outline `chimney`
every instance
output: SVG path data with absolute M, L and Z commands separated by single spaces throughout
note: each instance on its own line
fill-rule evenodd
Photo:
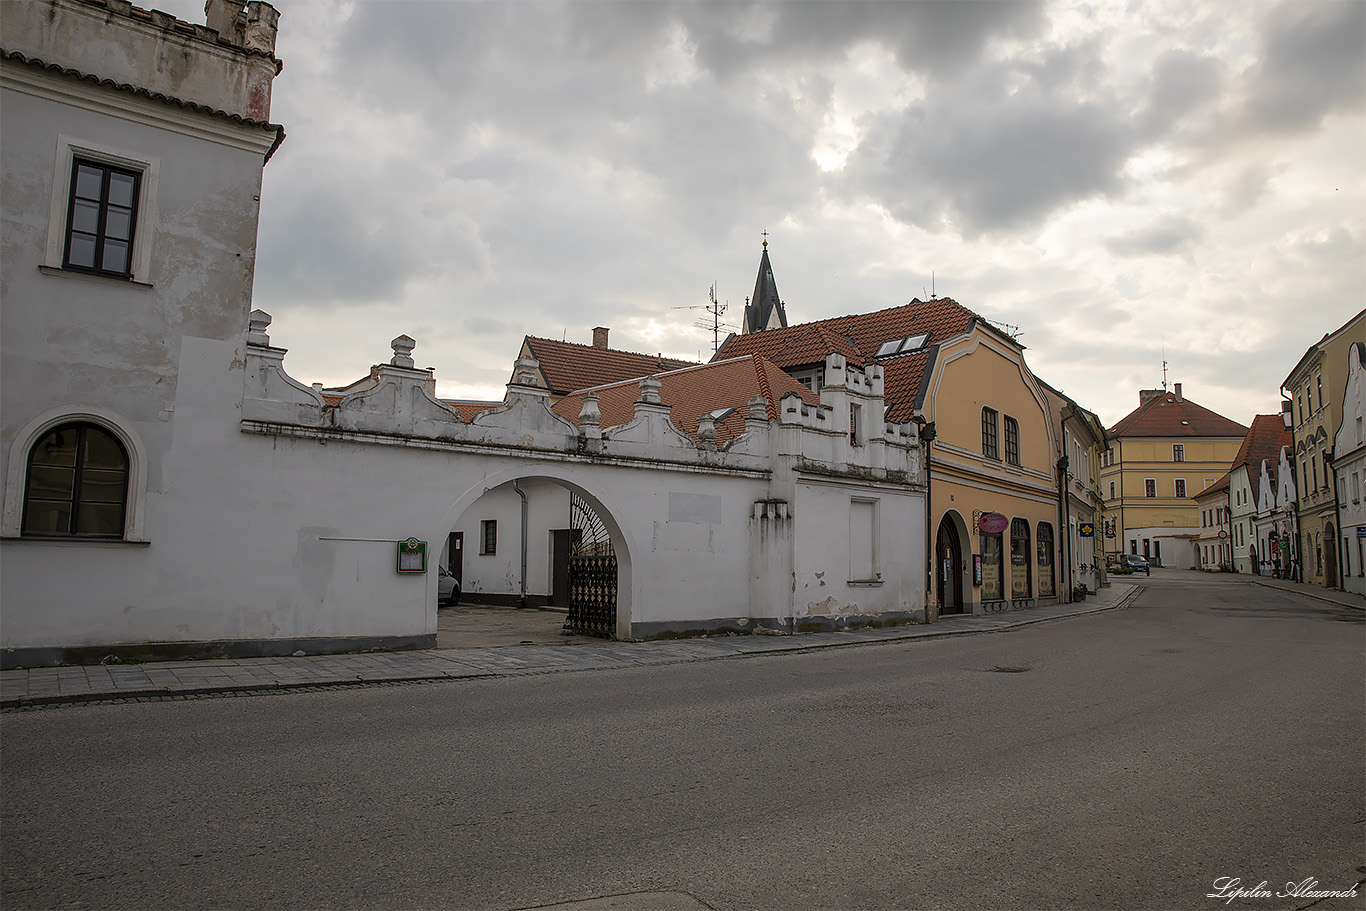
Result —
M 1179 403 L 1183 401 L 1182 392 L 1182 383 L 1175 383 L 1174 388 L 1175 400 Z
M 604 349 L 608 348 L 608 342 L 609 328 L 605 327 L 595 327 L 593 330 L 593 347 Z
M 1148 389 L 1146 390 L 1140 390 L 1140 407 L 1155 399 L 1165 395 L 1165 390 L 1159 389 Z

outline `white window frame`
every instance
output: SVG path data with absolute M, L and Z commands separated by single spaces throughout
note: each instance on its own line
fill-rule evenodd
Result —
M 70 543 L 77 543 L 95 546 L 112 543 L 146 543 L 144 532 L 148 462 L 148 453 L 140 438 L 131 428 L 131 423 L 121 416 L 101 407 L 82 404 L 70 404 L 45 411 L 25 424 L 15 436 L 10 448 L 4 492 L 3 518 L 0 525 L 0 536 L 28 541 Z M 49 432 L 61 424 L 80 422 L 95 424 L 110 432 L 120 440 L 128 457 L 128 485 L 122 539 L 70 537 L 61 539 L 46 537 L 22 537 L 22 518 L 30 451 Z
M 46 270 L 100 280 L 121 281 L 149 285 L 156 220 L 156 204 L 160 165 L 159 157 L 147 156 L 60 133 L 57 140 L 48 228 L 48 235 L 43 264 Z M 77 158 L 140 173 L 137 214 L 133 231 L 133 246 L 131 262 L 131 279 L 101 276 L 64 268 L 64 256 L 73 167 Z

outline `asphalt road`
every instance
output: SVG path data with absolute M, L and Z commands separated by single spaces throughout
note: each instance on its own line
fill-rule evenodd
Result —
M 1303 908 L 1317 899 L 1274 894 L 1312 877 L 1321 889 L 1349 889 L 1366 875 L 1366 627 L 1363 614 L 1221 576 L 1169 582 L 1159 572 L 1131 608 L 999 634 L 641 669 L 148 704 L 73 706 L 4 715 L 0 745 L 0 883 L 4 908 L 520 908 L 596 898 L 580 908 Z M 1272 894 L 1230 902 L 1206 897 L 1228 876 Z M 1366 907 L 1366 886 L 1354 898 L 1321 900 L 1315 909 Z

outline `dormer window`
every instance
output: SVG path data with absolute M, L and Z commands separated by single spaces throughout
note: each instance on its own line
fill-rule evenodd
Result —
M 928 332 L 916 335 L 888 340 L 882 344 L 874 357 L 883 358 L 913 352 L 922 349 L 928 339 Z

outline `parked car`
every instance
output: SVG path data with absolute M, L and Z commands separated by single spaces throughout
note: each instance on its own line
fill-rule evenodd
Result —
M 1142 570 L 1146 575 L 1150 575 L 1150 566 L 1148 561 L 1144 556 L 1136 554 L 1128 554 L 1123 557 L 1123 565 L 1136 572 Z
M 454 606 L 458 604 L 461 596 L 461 583 L 450 571 L 443 567 L 439 567 L 438 584 L 438 603 L 442 605 Z

